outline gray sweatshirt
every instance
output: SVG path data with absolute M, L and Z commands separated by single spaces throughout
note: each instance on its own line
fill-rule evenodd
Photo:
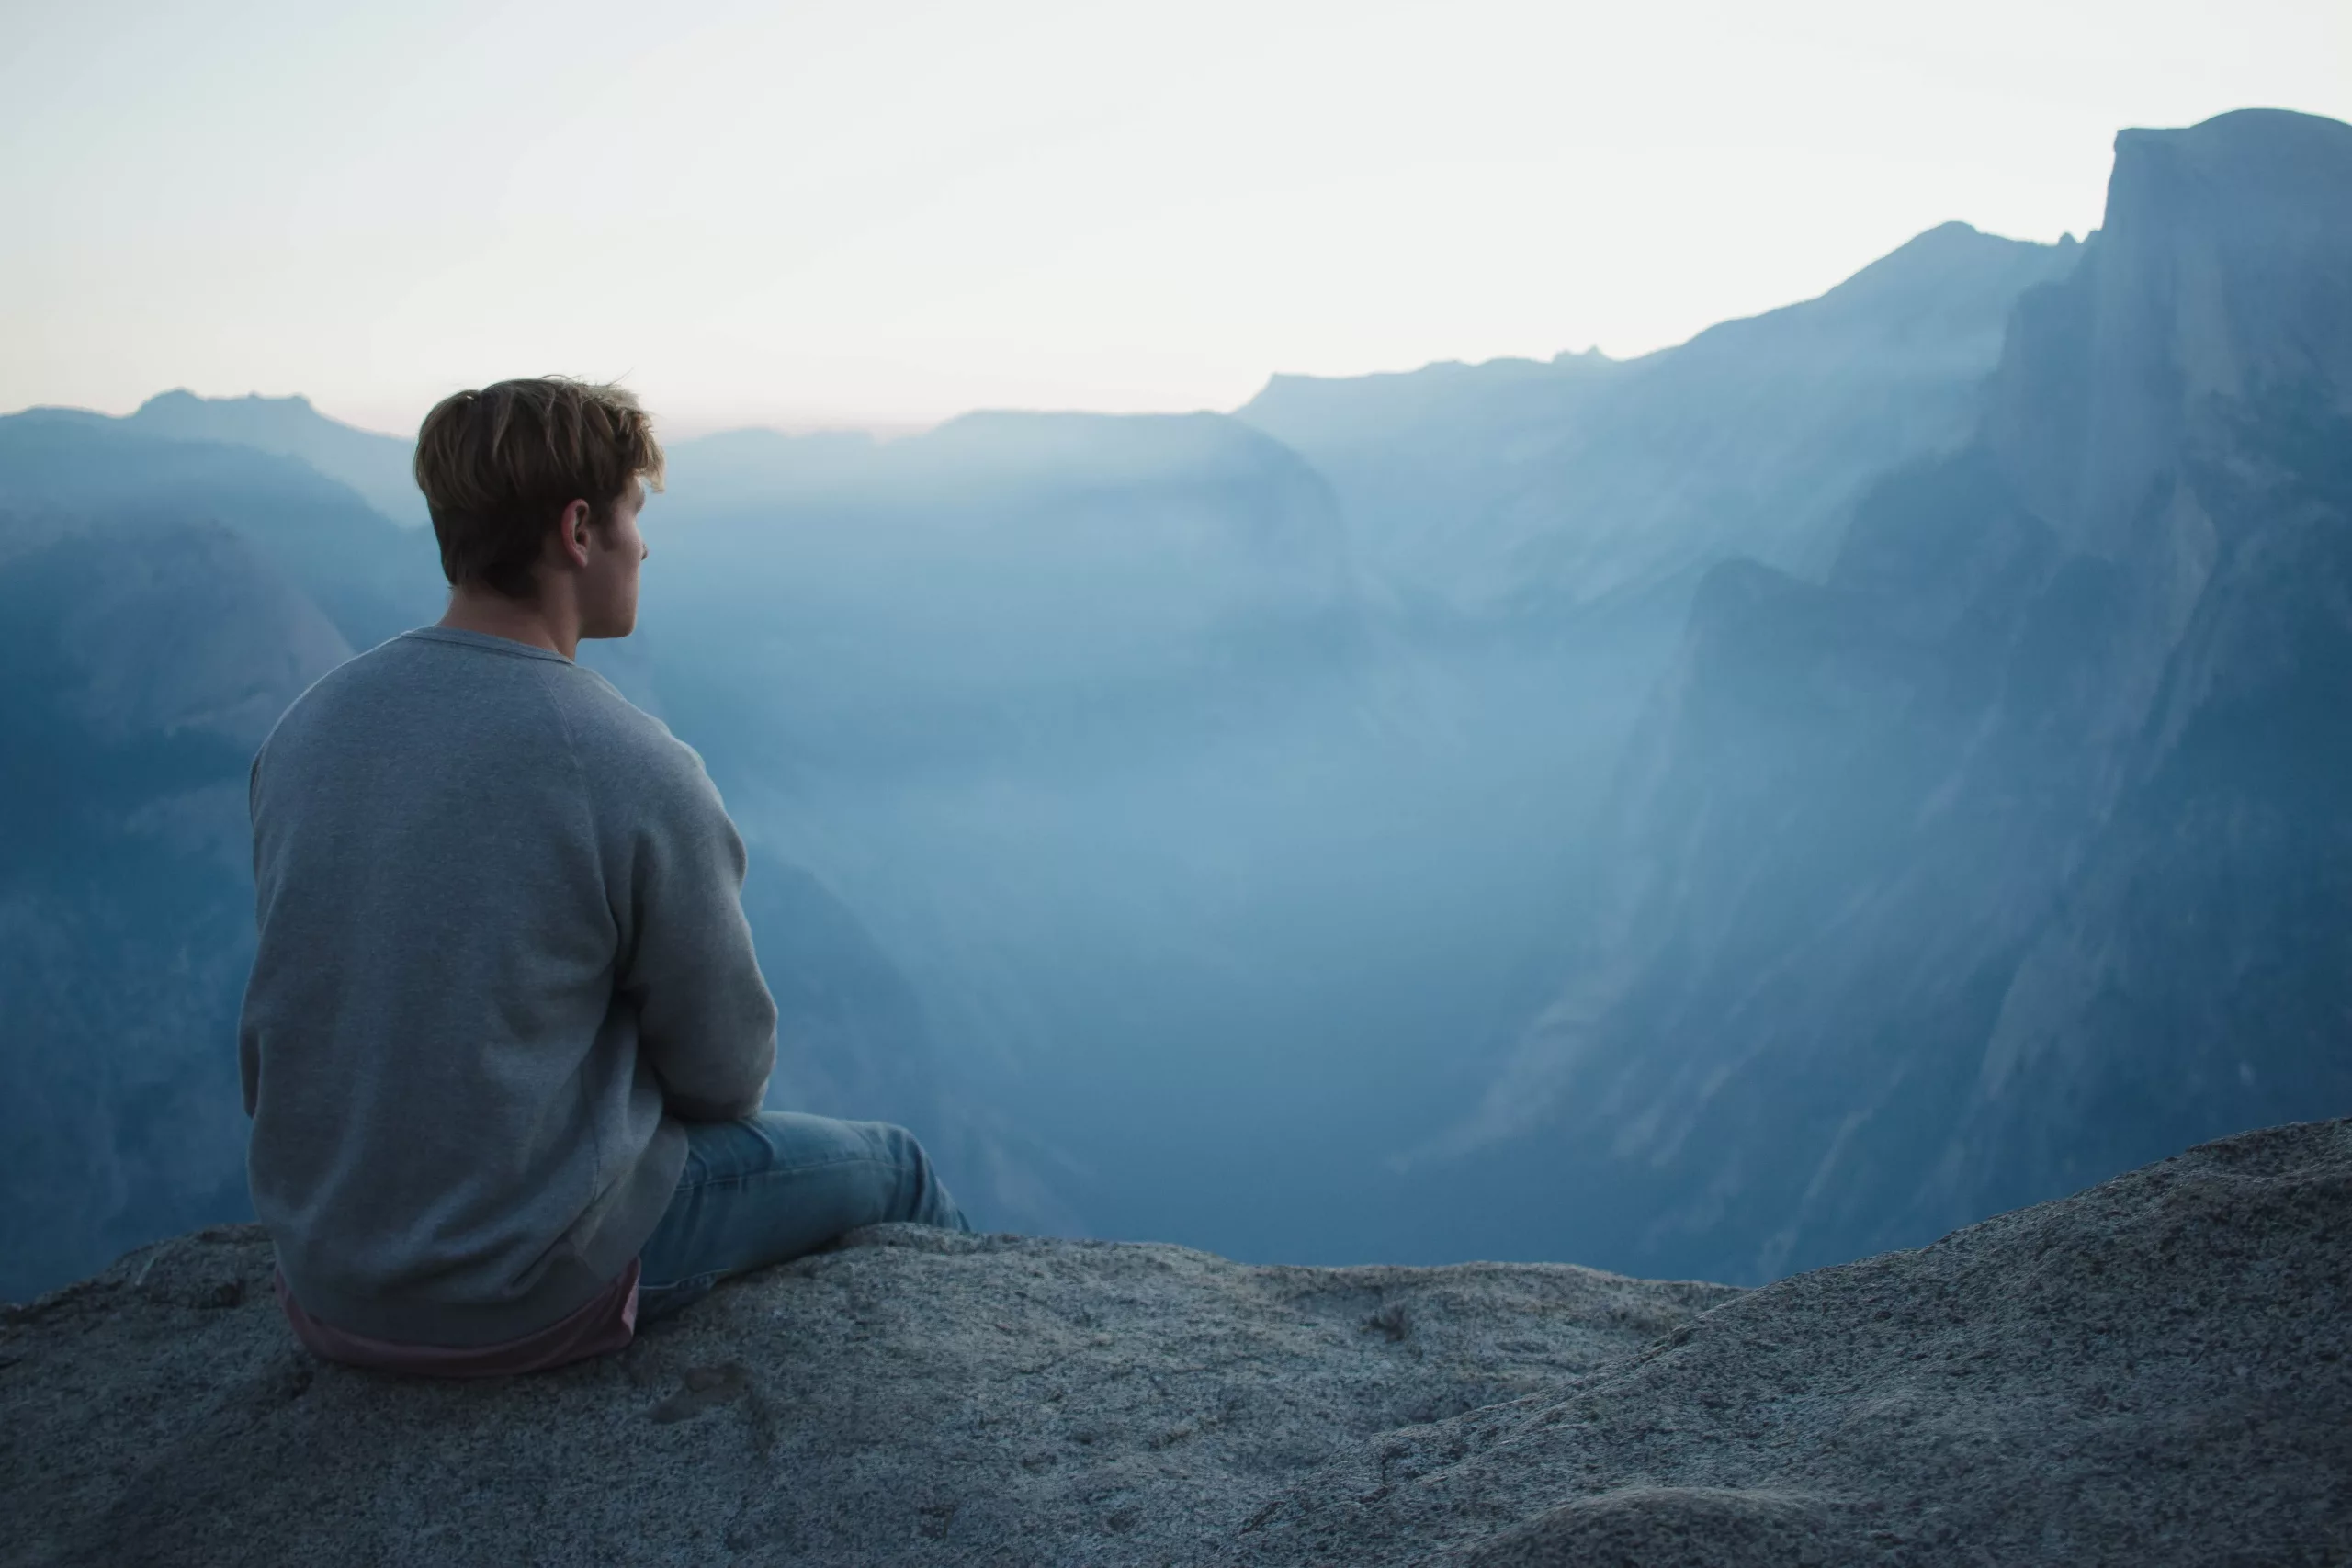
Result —
M 513 1339 L 564 1318 L 618 1276 L 662 1217 L 685 1159 L 681 1120 L 724 1120 L 757 1111 L 774 1062 L 776 1009 L 758 968 L 740 897 L 746 852 L 698 755 L 597 675 L 552 651 L 483 634 L 428 626 L 397 637 L 322 676 L 284 714 L 254 759 L 251 780 L 259 942 L 242 1017 L 240 1048 L 253 1200 L 296 1301 L 338 1329 L 400 1343 L 469 1347 Z

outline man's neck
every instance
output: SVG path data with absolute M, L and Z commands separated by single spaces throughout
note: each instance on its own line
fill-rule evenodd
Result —
M 437 626 L 491 635 L 547 649 L 569 659 L 574 658 L 579 638 L 579 618 L 567 604 L 558 602 L 560 596 L 543 594 L 538 603 L 512 600 L 492 589 L 459 588 L 452 591 L 448 607 Z

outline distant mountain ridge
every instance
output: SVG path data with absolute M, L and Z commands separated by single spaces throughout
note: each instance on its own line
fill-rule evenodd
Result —
M 1612 1191 L 1611 1211 L 1581 1219 L 1595 1261 L 1756 1279 L 1931 1237 L 1956 1222 L 2107 1176 L 2173 1144 L 2351 1105 L 2352 905 L 2352 126 L 2253 110 L 2186 130 L 2120 136 L 2107 220 L 2075 271 L 2018 300 L 1974 442 L 1889 478 L 1870 493 L 1824 582 L 1743 561 L 1715 568 L 1698 592 L 1684 646 L 1618 778 L 1591 942 L 1450 1146 L 1458 1156 L 1506 1160 L 1522 1179 Z
M 2220 1131 L 2346 1110 L 2339 952 L 2352 951 L 2346 538 L 2345 126 L 2259 113 L 2121 139 L 2107 226 L 2084 244 L 2030 245 L 1946 224 L 1811 299 L 1631 362 L 1581 354 L 1336 381 L 1282 377 L 1232 416 L 978 412 L 910 438 L 741 431 L 672 444 L 671 488 L 650 510 L 642 630 L 580 655 L 704 753 L 752 847 L 746 902 L 790 1023 L 776 1089 L 790 1103 L 916 1123 L 993 1224 L 1167 1239 L 1293 1262 L 1555 1257 L 1642 1272 L 1756 1279 L 1918 1238 Z M 444 595 L 430 537 L 372 505 L 406 483 L 406 443 L 335 427 L 300 400 L 171 395 L 122 420 L 53 409 L 0 417 L 0 607 L 18 606 L 0 713 L 0 776 L 23 806 L 0 890 L 20 963 L 54 969 L 4 1087 L 63 1144 L 0 1137 L 9 1256 L 56 1267 L 236 1199 L 235 1134 L 209 1068 L 252 911 L 239 841 L 250 739 L 320 662 L 436 616 Z M 96 1150 L 70 1204 L 40 1198 L 78 1126 Z
M 2069 272 L 2081 248 L 1998 239 L 1955 221 L 1927 231 L 1816 299 L 1710 328 L 1683 344 L 1623 363 L 1595 354 L 1431 367 L 1408 375 L 1339 380 L 1279 376 L 1237 415 L 1293 445 L 1331 477 L 1348 507 L 1367 562 L 1404 591 L 1466 613 L 1527 613 L 1680 589 L 1725 554 L 1745 553 L 1801 573 L 1825 566 L 1862 489 L 1883 469 L 1961 445 L 1976 419 L 1978 386 L 1996 363 L 2009 307 L 2024 290 Z
M 0 513 L 46 521 L 40 531 L 51 535 L 73 522 L 224 523 L 254 542 L 328 613 L 356 649 L 436 617 L 447 595 L 431 536 L 396 527 L 353 489 L 303 459 L 238 442 L 159 434 L 139 421 L 40 410 L 0 417 Z
M 27 412 L 111 424 L 164 439 L 227 444 L 301 460 L 323 475 L 350 487 L 375 510 L 401 527 L 422 527 L 430 521 L 411 470 L 413 441 L 356 428 L 320 414 L 304 396 L 203 398 L 181 388 L 156 395 L 119 420 L 81 410 L 44 408 Z
M 976 412 L 898 441 L 747 432 L 677 443 L 647 582 L 647 623 L 673 647 L 668 665 L 749 682 L 751 711 L 775 713 L 806 750 L 832 755 L 894 731 L 916 747 L 998 742 L 1006 728 L 1044 734 L 1080 706 L 1099 714 L 1136 690 L 1216 685 L 1232 671 L 1236 641 L 1359 637 L 1363 602 L 1345 520 L 1322 477 L 1287 447 L 1228 416 Z M 791 655 L 774 674 L 744 665 L 734 650 L 753 636 Z M 1211 700 L 1248 701 L 1246 681 Z

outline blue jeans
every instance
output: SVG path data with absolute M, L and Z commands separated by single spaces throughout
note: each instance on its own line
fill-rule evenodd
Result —
M 806 1255 L 854 1227 L 893 1221 L 971 1229 L 912 1134 L 895 1125 L 764 1111 L 740 1122 L 686 1123 L 689 1154 L 663 1218 L 639 1251 L 639 1324 L 676 1312 L 728 1276 Z

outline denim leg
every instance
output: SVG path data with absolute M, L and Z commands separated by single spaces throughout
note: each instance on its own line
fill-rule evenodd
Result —
M 728 1275 L 803 1256 L 853 1227 L 907 1220 L 959 1230 L 970 1228 L 914 1137 L 898 1125 L 765 1111 L 743 1121 L 686 1124 L 689 1155 L 664 1217 L 640 1250 L 639 1322 L 649 1322 L 686 1304 Z

